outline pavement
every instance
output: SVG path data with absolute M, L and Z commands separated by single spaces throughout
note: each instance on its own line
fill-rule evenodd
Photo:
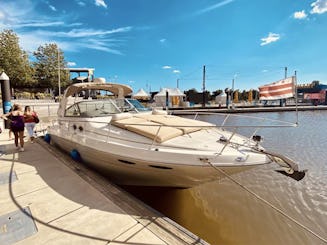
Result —
M 203 240 L 145 204 L 109 181 L 104 177 L 83 165 L 72 160 L 68 155 L 64 154 L 47 143 L 40 136 L 33 145 L 25 137 L 25 152 L 19 152 L 14 145 L 14 141 L 9 139 L 8 129 L 3 130 L 0 136 L 0 245 L 13 244 L 114 244 L 208 244 Z

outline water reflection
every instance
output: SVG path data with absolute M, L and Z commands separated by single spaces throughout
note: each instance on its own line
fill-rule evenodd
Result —
M 212 244 L 326 244 L 327 236 L 327 155 L 325 147 L 327 142 L 327 138 L 324 132 L 327 127 L 327 111 L 314 111 L 310 112 L 299 112 L 299 127 L 293 128 L 277 128 L 260 130 L 260 134 L 265 138 L 263 145 L 271 150 L 282 153 L 299 162 L 302 169 L 309 169 L 308 174 L 302 181 L 298 182 L 274 171 L 279 166 L 275 165 L 262 166 L 233 176 L 236 181 L 267 201 L 269 204 L 263 202 L 242 187 L 227 179 L 212 182 L 189 189 L 150 188 L 128 187 L 127 190 L 167 216 Z M 292 112 L 282 112 L 277 113 L 258 113 L 254 116 L 262 116 L 284 121 L 295 122 L 297 116 Z M 217 120 L 207 116 L 202 119 L 208 121 Z M 313 233 L 319 235 L 322 239 L 317 238 Z

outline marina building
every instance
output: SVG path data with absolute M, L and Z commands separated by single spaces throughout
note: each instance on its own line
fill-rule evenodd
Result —
M 326 95 L 327 85 L 322 84 L 321 85 L 319 81 L 313 81 L 312 83 L 306 84 L 298 84 L 297 87 L 298 99 L 300 103 L 311 103 L 315 105 L 322 104 L 327 104 L 327 100 Z

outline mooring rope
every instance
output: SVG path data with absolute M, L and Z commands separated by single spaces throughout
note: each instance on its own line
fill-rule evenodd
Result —
M 326 239 L 322 237 L 318 234 L 313 231 L 309 228 L 298 221 L 284 212 L 284 211 L 273 205 L 273 204 L 261 197 L 257 194 L 239 182 L 231 176 L 226 173 L 226 172 L 222 170 L 218 167 L 214 166 L 212 163 L 208 162 L 208 164 L 216 170 L 223 174 L 226 177 L 233 182 L 252 195 L 259 200 L 267 205 L 293 222 L 322 241 L 326 243 L 327 243 L 327 239 Z

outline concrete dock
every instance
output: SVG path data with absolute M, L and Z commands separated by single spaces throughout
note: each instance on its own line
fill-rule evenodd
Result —
M 208 244 L 203 240 L 135 198 L 97 173 L 81 164 L 71 160 L 69 156 L 62 153 L 39 137 L 33 145 L 26 139 L 24 152 L 18 152 L 13 140 L 9 140 L 8 130 L 4 130 L 0 135 L 0 244 L 83 244 Z

